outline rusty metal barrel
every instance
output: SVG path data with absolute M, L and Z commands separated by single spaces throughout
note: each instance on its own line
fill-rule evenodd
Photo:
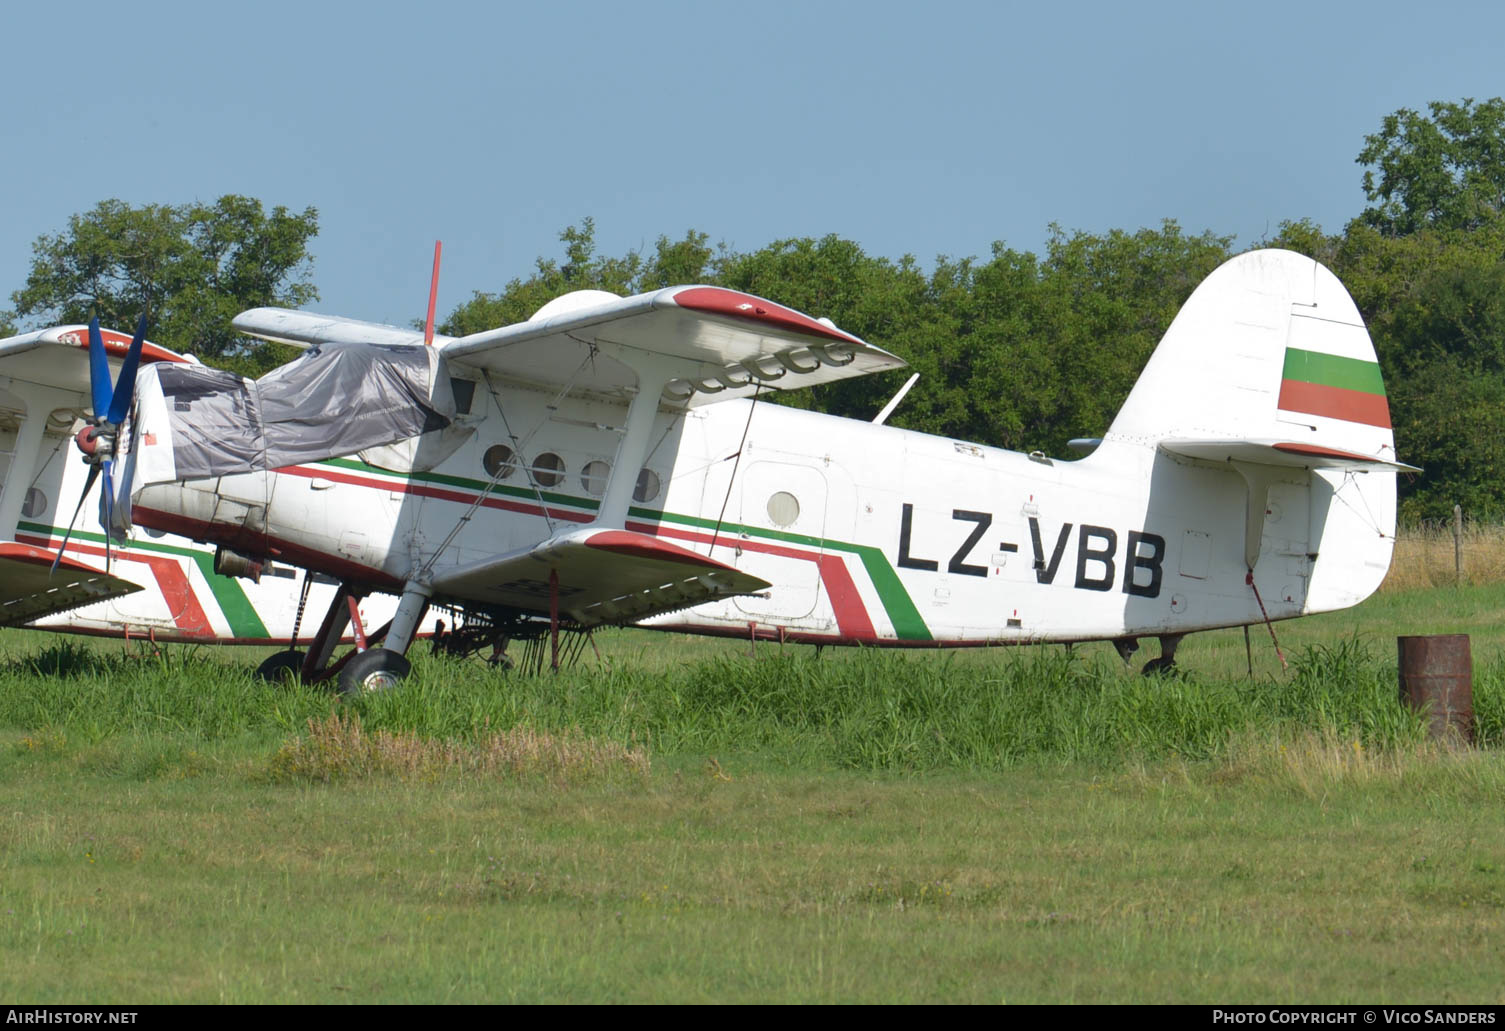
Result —
M 1473 744 L 1474 724 L 1472 690 L 1472 667 L 1469 635 L 1453 635 L 1403 636 L 1397 637 L 1400 693 L 1402 702 L 1428 717 L 1429 733 L 1432 739 L 1451 744 Z

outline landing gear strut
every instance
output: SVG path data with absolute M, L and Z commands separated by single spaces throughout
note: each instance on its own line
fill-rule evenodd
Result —
M 405 656 L 428 606 L 429 590 L 409 582 L 392 621 L 368 635 L 360 619 L 359 602 L 365 593 L 347 583 L 340 586 L 306 654 L 291 649 L 271 655 L 256 671 L 261 678 L 275 682 L 300 679 L 306 683 L 316 683 L 335 678 L 338 691 L 344 696 L 394 689 L 412 670 Z M 354 640 L 356 649 L 337 661 L 330 661 L 348 627 Z M 381 642 L 381 647 L 371 647 L 376 640 Z

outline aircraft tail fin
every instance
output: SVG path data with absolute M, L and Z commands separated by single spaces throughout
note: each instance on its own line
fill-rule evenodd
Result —
M 1389 565 L 1395 525 L 1395 472 L 1415 469 L 1397 462 L 1386 395 L 1375 350 L 1355 304 L 1337 277 L 1320 263 L 1290 251 L 1268 249 L 1241 253 L 1215 270 L 1192 294 L 1166 333 L 1106 435 L 1104 452 L 1137 444 L 1178 462 L 1224 463 L 1242 474 L 1250 489 L 1245 555 L 1251 570 L 1259 559 L 1269 484 L 1306 484 L 1311 523 L 1305 548 L 1312 565 L 1305 612 L 1351 605 L 1377 587 Z
M 1335 275 L 1315 260 L 1288 251 L 1268 249 L 1240 254 L 1214 271 L 1192 294 L 1166 333 L 1112 425 L 1106 438 L 1151 443 L 1169 438 L 1200 439 L 1216 438 L 1285 440 L 1388 461 L 1395 459 L 1388 405 L 1375 350 L 1354 303 Z

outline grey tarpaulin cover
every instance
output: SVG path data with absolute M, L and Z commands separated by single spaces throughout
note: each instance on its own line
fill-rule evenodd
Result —
M 133 435 L 135 486 L 172 480 L 188 480 L 274 469 L 348 454 L 447 429 L 457 413 L 443 358 L 431 347 L 352 344 L 315 346 L 298 359 L 254 381 L 199 365 L 157 363 L 143 370 L 137 389 L 137 423 Z

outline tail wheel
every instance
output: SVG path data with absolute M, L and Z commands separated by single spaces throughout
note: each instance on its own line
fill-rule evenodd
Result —
M 287 650 L 273 654 L 256 668 L 256 676 L 263 680 L 273 683 L 285 683 L 296 682 L 301 679 L 301 671 L 305 656 L 301 651 Z
M 338 684 L 339 693 L 346 696 L 361 695 L 396 689 L 411 671 L 411 664 L 402 654 L 382 648 L 372 648 L 355 655 L 340 670 Z

